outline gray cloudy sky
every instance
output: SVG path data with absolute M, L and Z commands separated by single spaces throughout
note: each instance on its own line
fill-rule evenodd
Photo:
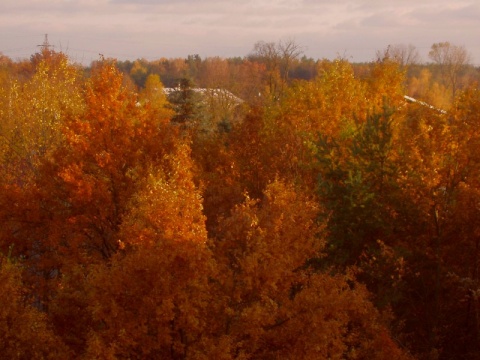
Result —
M 37 45 L 43 42 L 44 34 L 48 33 L 50 43 L 58 50 L 66 52 L 73 60 L 87 64 L 98 59 L 98 53 L 123 60 L 141 58 L 152 60 L 162 57 L 185 57 L 189 54 L 198 54 L 202 57 L 213 56 L 227 57 L 248 55 L 257 41 L 293 40 L 305 48 L 305 54 L 310 57 L 331 59 L 342 55 L 353 61 L 369 61 L 374 59 L 376 51 L 385 49 L 388 44 L 410 44 L 415 45 L 426 62 L 429 47 L 435 42 L 448 41 L 456 45 L 463 45 L 471 53 L 474 64 L 480 65 L 480 0 L 234 0 L 0 0 L 0 52 L 15 59 L 28 57 L 38 49 Z

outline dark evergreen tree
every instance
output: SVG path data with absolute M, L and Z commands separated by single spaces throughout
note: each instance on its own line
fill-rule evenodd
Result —
M 203 102 L 201 92 L 199 89 L 195 89 L 193 81 L 189 78 L 186 77 L 179 80 L 178 86 L 169 96 L 169 100 L 172 105 L 175 112 L 176 113 L 172 119 L 173 122 L 187 126 L 192 126 L 199 123 L 203 116 L 202 107 L 203 109 Z

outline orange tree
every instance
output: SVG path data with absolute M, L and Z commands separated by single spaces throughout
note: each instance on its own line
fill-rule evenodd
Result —
M 218 268 L 216 277 L 212 284 L 214 295 L 212 310 L 220 312 L 210 319 L 219 346 L 228 354 L 224 358 L 336 358 L 380 358 L 387 356 L 394 358 L 407 358 L 392 341 L 377 312 L 369 301 L 367 291 L 351 277 L 342 275 L 333 276 L 326 273 L 314 271 L 308 264 L 308 260 L 322 255 L 324 244 L 323 235 L 324 229 L 316 221 L 319 209 L 315 199 L 279 179 L 267 186 L 262 199 L 257 200 L 249 198 L 235 208 L 230 216 L 221 221 L 219 232 L 214 240 L 213 249 Z
M 183 146 L 165 160 L 170 167 L 161 169 L 151 169 L 151 175 L 142 181 L 141 187 L 133 198 L 118 235 L 121 250 L 108 263 L 90 267 L 86 288 L 87 299 L 86 313 L 91 315 L 91 329 L 87 332 L 86 353 L 88 358 L 120 357 L 141 358 L 195 358 L 203 346 L 202 338 L 209 333 L 205 323 L 208 317 L 209 277 L 215 274 L 210 252 L 207 247 L 207 237 L 199 192 L 193 183 L 190 169 L 191 163 L 188 147 Z

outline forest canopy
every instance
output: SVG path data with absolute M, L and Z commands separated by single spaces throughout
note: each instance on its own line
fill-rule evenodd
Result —
M 68 56 L 45 47 L 25 62 L 0 57 L 0 354 L 15 359 L 479 359 L 480 348 L 480 154 L 480 110 L 479 69 L 471 66 L 466 49 L 447 42 L 432 44 L 429 63 L 420 63 L 414 47 L 397 45 L 378 52 L 376 62 L 355 65 L 345 59 L 315 60 L 306 58 L 295 42 L 257 43 L 246 58 L 199 58 L 123 61 L 101 58 L 86 68 L 70 62 Z

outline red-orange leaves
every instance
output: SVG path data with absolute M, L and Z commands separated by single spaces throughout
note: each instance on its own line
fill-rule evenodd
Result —
M 207 335 L 206 320 L 208 316 L 208 279 L 207 275 L 210 261 L 206 248 L 194 243 L 175 243 L 164 241 L 151 248 L 140 248 L 124 257 L 115 257 L 110 266 L 99 265 L 90 276 L 89 283 L 89 311 L 93 314 L 94 328 L 89 339 L 87 350 L 88 358 L 97 358 L 105 351 L 112 352 L 117 358 L 137 356 L 139 358 L 165 359 L 178 358 L 188 358 L 198 347 L 203 334 Z
M 208 280 L 214 273 L 213 259 L 206 245 L 205 219 L 201 211 L 201 198 L 192 181 L 188 147 L 180 146 L 177 152 L 167 157 L 165 169 L 154 169 L 145 181 L 144 186 L 133 199 L 128 213 L 121 227 L 119 240 L 126 248 L 111 260 L 109 266 L 101 265 L 95 267 L 89 278 L 90 307 L 96 326 L 88 342 L 88 358 L 103 356 L 130 357 L 133 353 L 140 358 L 196 358 L 193 354 L 203 346 L 202 336 L 207 334 L 206 322 L 209 316 L 207 307 L 210 295 Z
M 7 359 L 60 359 L 69 357 L 66 348 L 56 336 L 48 325 L 46 316 L 42 313 L 27 303 L 34 300 L 25 297 L 25 292 L 22 286 L 19 268 L 8 261 L 1 255 L 0 261 L 0 353 L 2 358 Z
M 174 131 L 168 127 L 167 122 L 158 118 L 156 113 L 137 105 L 136 95 L 123 87 L 121 74 L 110 62 L 104 62 L 96 69 L 85 90 L 85 112 L 69 120 L 64 129 L 66 140 L 65 146 L 55 153 L 53 160 L 42 168 L 41 181 L 41 190 L 49 209 L 55 209 L 59 222 L 52 225 L 59 229 L 63 238 L 53 244 L 54 247 L 61 247 L 79 261 L 84 261 L 91 256 L 109 258 L 117 249 L 117 233 L 131 198 L 138 188 L 138 180 L 144 178 L 152 166 L 161 168 L 164 157 L 173 149 Z
M 307 260 L 319 256 L 324 244 L 316 218 L 319 207 L 314 201 L 281 181 L 276 181 L 268 186 L 263 199 L 259 201 L 248 199 L 235 209 L 230 217 L 222 221 L 215 244 L 214 252 L 218 265 L 218 276 L 212 283 L 215 299 L 212 308 L 220 312 L 210 320 L 212 329 L 217 333 L 219 346 L 225 346 L 225 351 L 230 353 L 232 358 L 244 358 L 267 359 L 271 358 L 304 359 L 335 358 L 342 359 L 373 358 L 380 359 L 390 355 L 397 359 L 406 358 L 389 339 L 386 330 L 380 322 L 378 313 L 368 299 L 368 292 L 354 280 L 345 276 L 313 272 L 307 265 Z M 379 349 L 378 344 L 386 345 Z
M 215 245 L 215 254 L 219 268 L 218 283 L 219 299 L 226 299 L 226 311 L 217 319 L 224 324 L 217 324 L 225 336 L 232 336 L 239 340 L 245 336 L 251 337 L 251 341 L 243 345 L 240 341 L 236 346 L 252 352 L 261 346 L 260 339 L 266 328 L 276 323 L 280 314 L 280 309 L 289 302 L 292 288 L 299 282 L 303 275 L 300 269 L 307 259 L 318 254 L 323 245 L 323 241 L 317 237 L 319 229 L 314 220 L 317 213 L 317 206 L 311 199 L 295 191 L 292 187 L 278 181 L 269 185 L 265 193 L 265 199 L 260 203 L 247 197 L 245 203 L 237 207 L 229 218 L 222 221 Z

